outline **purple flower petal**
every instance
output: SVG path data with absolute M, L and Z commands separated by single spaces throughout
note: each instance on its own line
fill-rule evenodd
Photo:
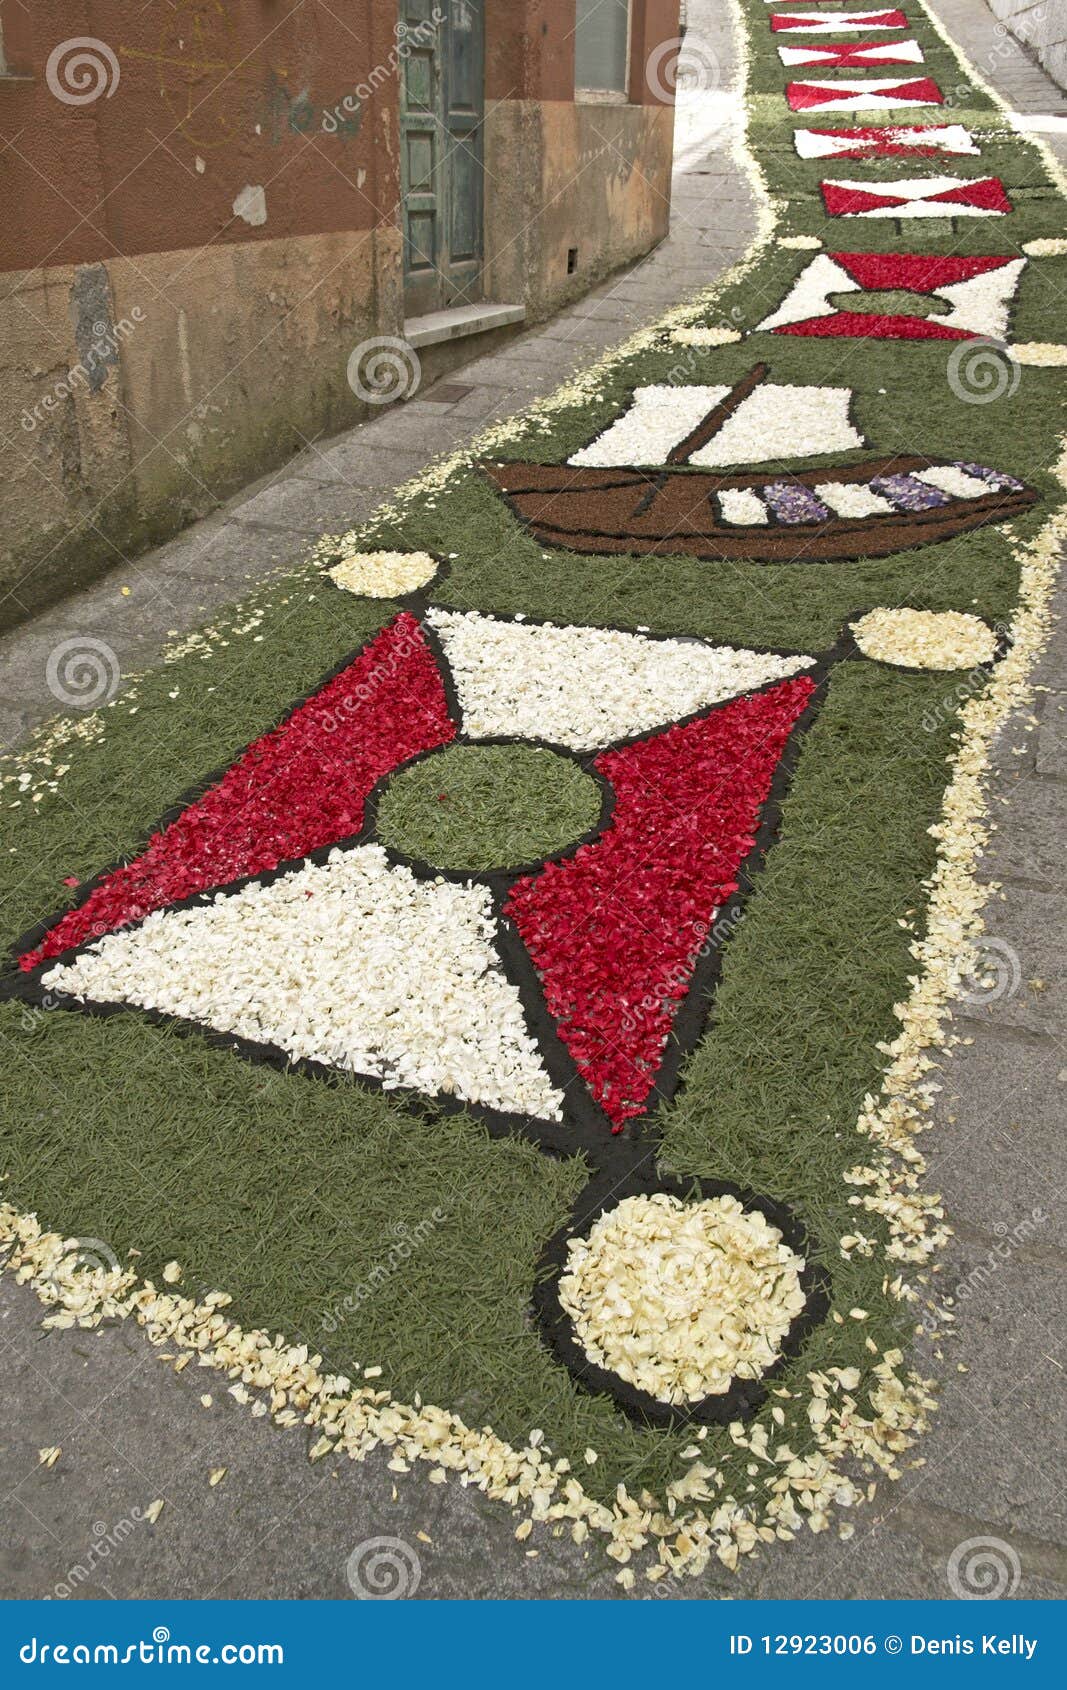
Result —
M 1018 491 L 1023 489 L 1024 484 L 1011 476 L 976 463 L 961 462 L 956 463 L 953 467 L 984 481 L 989 485 L 991 491 L 1009 490 Z
M 765 485 L 761 493 L 764 500 L 778 520 L 787 523 L 808 523 L 828 520 L 831 514 L 828 508 L 805 486 L 790 481 Z
M 908 474 L 873 477 L 870 485 L 874 490 L 884 495 L 896 508 L 912 512 L 919 512 L 951 504 L 951 497 L 943 491 Z

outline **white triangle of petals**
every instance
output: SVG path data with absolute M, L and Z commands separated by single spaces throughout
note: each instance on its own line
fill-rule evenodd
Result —
M 830 296 L 841 292 L 860 291 L 860 284 L 839 264 L 827 254 L 821 253 L 802 270 L 780 306 L 757 325 L 759 330 L 770 330 L 780 326 L 815 317 L 835 315 L 837 307 L 830 302 Z
M 1012 260 L 994 269 L 956 283 L 939 286 L 936 291 L 940 297 L 950 302 L 952 309 L 937 319 L 940 326 L 963 329 L 975 335 L 1001 340 L 1008 338 L 1010 309 L 1026 260 L 1022 258 Z
M 391 866 L 380 846 L 332 852 L 326 864 L 305 866 L 268 884 L 254 883 L 205 905 L 154 912 L 139 928 L 106 936 L 46 975 L 49 989 L 99 1003 L 123 1003 L 164 1012 L 313 1061 L 432 1094 L 441 1092 L 502 1110 L 559 1120 L 562 1104 L 528 1029 L 518 991 L 500 969 L 489 891 L 482 886 L 418 881 L 407 868 Z
M 590 750 L 649 731 L 758 686 L 799 673 L 814 661 L 803 654 L 780 656 L 686 640 L 651 639 L 639 634 L 587 627 L 504 621 L 480 615 L 433 609 L 426 618 L 438 635 L 460 699 L 464 732 L 473 739 L 505 735 L 546 741 L 576 750 Z
M 811 456 L 814 448 L 826 453 L 864 447 L 865 441 L 850 420 L 851 388 L 765 383 L 744 400 L 703 447 L 693 452 L 688 461 L 696 467 L 721 468 L 730 465 L 756 465 L 784 458 Z

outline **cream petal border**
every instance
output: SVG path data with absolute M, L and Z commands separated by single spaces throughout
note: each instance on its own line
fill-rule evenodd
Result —
M 686 1476 L 668 1487 L 662 1506 L 650 1508 L 621 1489 L 610 1508 L 588 1495 L 565 1462 L 553 1461 L 536 1428 L 519 1449 L 490 1432 L 473 1430 L 444 1408 L 395 1403 L 387 1390 L 321 1372 L 321 1358 L 228 1320 L 229 1295 L 219 1292 L 188 1299 L 119 1269 L 75 1272 L 60 1237 L 6 1203 L 0 1206 L 0 1270 L 31 1286 L 52 1311 L 42 1322 L 48 1328 L 96 1327 L 103 1319 L 134 1318 L 154 1345 L 171 1344 L 231 1378 L 238 1400 L 248 1401 L 250 1389 L 269 1393 L 253 1405 L 283 1426 L 306 1426 L 318 1435 L 308 1454 L 312 1462 L 337 1449 L 360 1461 L 381 1445 L 460 1476 L 460 1481 L 523 1512 L 516 1536 L 526 1539 L 530 1520 L 567 1523 L 577 1543 L 596 1533 L 621 1567 L 616 1579 L 627 1589 L 636 1582 L 632 1556 L 646 1550 L 645 1579 L 700 1574 L 713 1556 L 730 1569 L 760 1544 L 828 1528 L 830 1511 L 874 1496 L 841 1471 L 841 1464 L 898 1479 L 898 1460 L 924 1428 L 933 1403 L 927 1382 L 904 1368 L 901 1351 L 887 1351 L 876 1366 L 870 1416 L 861 1413 L 853 1393 L 860 1381 L 855 1369 L 830 1369 L 812 1376 L 807 1412 L 819 1453 L 804 1460 L 768 1450 L 766 1428 L 731 1428 L 735 1443 L 780 1466 L 763 1514 L 714 1490 L 714 1474 L 694 1452 Z M 935 833 L 940 849 L 931 883 L 926 935 L 911 948 L 921 971 L 897 1013 L 902 1030 L 884 1049 L 889 1060 L 880 1092 L 866 1099 L 856 1126 L 870 1152 L 848 1175 L 858 1210 L 882 1216 L 889 1227 L 889 1291 L 904 1302 L 917 1300 L 903 1270 L 923 1265 L 948 1235 L 938 1197 L 918 1189 L 924 1163 L 915 1145 L 937 1092 L 930 1052 L 949 1043 L 952 998 L 974 962 L 988 888 L 974 878 L 978 856 L 990 833 L 985 788 L 993 739 L 1012 713 L 1030 701 L 1029 675 L 1048 638 L 1061 543 L 1067 538 L 1067 504 L 1020 554 L 1020 598 L 1010 646 L 982 696 L 969 700 L 961 711 L 959 744 Z M 523 413 L 523 426 L 590 397 L 603 371 L 663 333 L 701 318 L 721 290 L 751 271 L 771 239 L 782 203 L 772 201 L 757 162 L 737 135 L 732 150 L 756 197 L 760 227 L 750 252 L 717 284 L 634 336 L 555 394 Z M 51 755 L 74 738 L 92 743 L 105 732 L 106 713 L 50 727 L 15 765 L 48 767 L 47 787 L 62 777 Z M 399 493 L 400 506 L 508 436 L 503 424 L 465 450 L 440 461 Z M 962 71 L 1006 114 L 1008 110 L 921 1 L 931 27 L 958 57 Z M 730 0 L 740 72 L 748 71 L 747 43 L 738 0 Z M 1067 184 L 1047 146 L 1028 136 L 1062 192 Z M 172 652 L 208 648 L 216 630 L 186 637 Z M 858 1230 L 840 1241 L 845 1254 L 874 1248 Z M 1055 470 L 1067 491 L 1067 452 Z M 181 1278 L 176 1263 L 163 1273 L 168 1285 Z

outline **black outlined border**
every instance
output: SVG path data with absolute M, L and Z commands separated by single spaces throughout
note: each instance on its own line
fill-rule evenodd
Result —
M 584 1189 L 568 1223 L 551 1238 L 542 1256 L 533 1298 L 543 1340 L 584 1390 L 592 1394 L 611 1396 L 627 1416 L 641 1426 L 674 1429 L 691 1423 L 724 1425 L 753 1417 L 765 1401 L 769 1386 L 801 1349 L 807 1336 L 825 1318 L 830 1306 L 830 1280 L 824 1268 L 811 1260 L 811 1244 L 803 1227 L 787 1206 L 724 1181 L 672 1178 L 635 1168 L 622 1182 L 600 1175 Z M 806 1303 L 787 1331 L 774 1364 L 755 1380 L 735 1378 L 727 1391 L 685 1404 L 667 1404 L 592 1362 L 576 1335 L 573 1320 L 560 1302 L 559 1282 L 567 1266 L 571 1239 L 586 1235 L 599 1218 L 625 1198 L 663 1193 L 691 1202 L 727 1196 L 735 1197 L 746 1211 L 759 1211 L 781 1232 L 783 1240 L 805 1263 L 799 1279 Z
M 842 662 L 866 661 L 850 629 L 865 611 L 852 612 L 837 643 L 790 677 L 778 677 L 732 697 L 750 697 L 806 675 L 815 683 L 812 696 L 790 731 L 763 804 L 752 847 L 737 871 L 738 891 L 714 912 L 712 926 L 678 1008 L 644 1113 L 617 1132 L 591 1096 L 547 1009 L 536 967 L 502 908 L 515 880 L 566 859 L 610 824 L 615 793 L 592 763 L 606 754 L 708 716 L 731 701 L 726 697 L 674 721 L 581 753 L 563 745 L 516 735 L 472 739 L 464 734 L 462 706 L 440 639 L 427 619 L 428 587 L 390 602 L 397 610 L 250 745 L 276 729 L 348 667 L 405 611 L 415 616 L 442 678 L 449 715 L 458 727 L 451 744 L 540 746 L 569 757 L 602 785 L 602 812 L 592 830 L 556 854 L 506 871 L 443 870 L 384 845 L 374 837 L 378 802 L 395 770 L 378 780 L 366 800 L 362 830 L 294 859 L 165 906 L 168 911 L 203 906 L 252 884 L 267 885 L 311 863 L 324 863 L 333 851 L 374 843 L 392 865 L 406 867 L 415 878 L 487 886 L 502 972 L 515 989 L 550 1079 L 567 1097 L 566 1119 L 559 1124 L 441 1095 L 433 1096 L 308 1060 L 295 1061 L 283 1050 L 159 1011 L 125 1003 L 84 1002 L 46 989 L 42 977 L 97 941 L 92 937 L 24 972 L 17 965 L 72 908 L 81 907 L 98 885 L 219 781 L 250 746 L 236 751 L 228 763 L 187 790 L 130 855 L 102 869 L 64 909 L 26 931 L 13 945 L 13 970 L 0 980 L 0 1000 L 17 999 L 38 1008 L 61 1008 L 101 1018 L 130 1014 L 276 1069 L 381 1092 L 405 1109 L 474 1117 L 496 1138 L 520 1139 L 560 1159 L 582 1154 L 592 1170 L 568 1225 L 552 1238 L 542 1258 L 534 1300 L 543 1341 L 584 1389 L 610 1394 L 626 1414 L 645 1427 L 750 1418 L 766 1398 L 765 1381 L 739 1381 L 724 1395 L 683 1407 L 661 1403 L 593 1365 L 577 1343 L 554 1289 L 569 1240 L 623 1195 L 666 1190 L 680 1196 L 734 1194 L 746 1208 L 760 1208 L 805 1259 L 806 1307 L 791 1327 L 780 1356 L 783 1366 L 830 1307 L 826 1271 L 811 1262 L 803 1229 L 786 1206 L 725 1183 L 658 1177 L 654 1167 L 660 1141 L 659 1110 L 678 1091 L 684 1062 L 708 1029 L 729 937 L 738 925 L 781 824 L 782 806 L 792 783 L 803 739 L 819 715 L 833 674 Z M 707 648 L 712 642 L 700 637 L 597 624 L 598 629 Z M 569 628 L 570 622 L 478 611 L 484 620 Z M 801 653 L 761 647 L 760 655 L 797 658 Z M 408 768 L 442 748 L 433 748 L 400 765 Z M 1006 647 L 1001 635 L 995 658 L 977 668 L 990 668 Z M 446 605 L 434 606 L 454 616 L 472 614 Z

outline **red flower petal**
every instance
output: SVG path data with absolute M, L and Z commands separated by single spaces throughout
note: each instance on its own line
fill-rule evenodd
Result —
M 610 826 L 598 840 L 580 848 L 573 857 L 517 882 L 506 906 L 536 966 L 560 1034 L 595 1098 L 618 1130 L 628 1118 L 643 1114 L 679 1003 L 686 996 L 713 913 L 737 889 L 736 872 L 753 845 L 759 814 L 790 732 L 814 692 L 811 678 L 799 677 L 750 697 L 734 700 L 698 720 L 598 758 L 595 766 L 613 785 L 617 801 Z
M 82 906 L 63 917 L 38 948 L 19 960 L 24 969 L 178 900 L 247 875 L 261 873 L 360 831 L 366 797 L 381 776 L 418 753 L 450 742 L 455 735 L 441 680 L 417 620 L 405 611 L 344 670 L 276 727 L 251 745 L 218 783 L 151 840 L 139 858 L 107 875 Z

